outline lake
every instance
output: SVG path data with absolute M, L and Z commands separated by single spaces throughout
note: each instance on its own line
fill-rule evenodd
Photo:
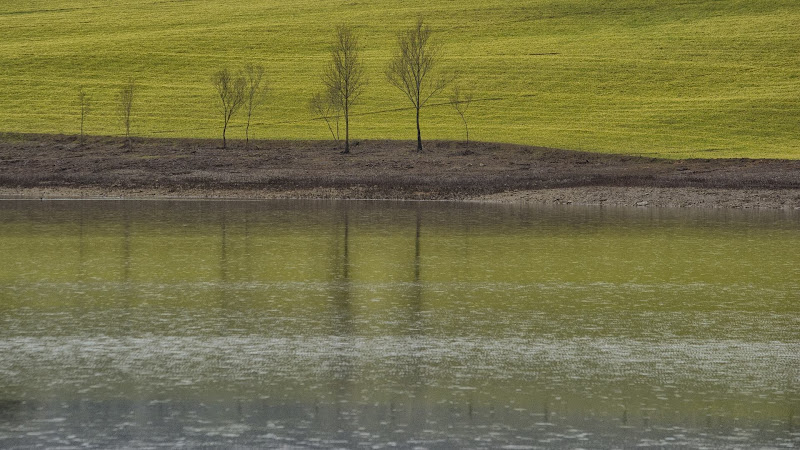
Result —
M 213 446 L 319 448 L 342 447 L 399 448 L 795 447 L 800 446 L 800 212 L 629 208 L 533 207 L 424 202 L 229 201 L 0 201 L 0 447 L 138 447 Z

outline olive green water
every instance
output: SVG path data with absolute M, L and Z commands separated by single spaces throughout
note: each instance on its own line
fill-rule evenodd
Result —
M 2 201 L 0 205 L 0 447 L 172 447 L 176 446 L 497 448 L 671 446 L 706 447 L 800 446 L 800 213 L 777 211 L 533 208 L 437 203 L 328 202 Z

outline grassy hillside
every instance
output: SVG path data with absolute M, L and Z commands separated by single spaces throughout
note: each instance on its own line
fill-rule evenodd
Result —
M 412 109 L 400 93 L 386 82 L 383 73 L 395 45 L 395 34 L 421 15 L 434 27 L 445 46 L 443 66 L 461 71 L 463 83 L 475 86 L 477 99 L 470 111 L 471 138 L 585 150 L 682 157 L 800 157 L 800 4 L 795 0 L 631 0 L 597 1 L 571 0 L 393 1 L 241 0 L 226 2 L 199 0 L 5 0 L 0 5 L 0 131 L 60 133 L 78 133 L 77 90 L 83 84 L 94 104 L 86 125 L 90 134 L 120 134 L 123 130 L 116 116 L 116 92 L 124 79 L 132 75 L 142 84 L 131 131 L 141 136 L 213 137 L 220 133 L 210 75 L 222 66 L 238 67 L 247 62 L 264 63 L 274 88 L 267 107 L 256 113 L 255 137 L 275 139 L 327 139 L 327 129 L 306 110 L 307 99 L 316 90 L 336 23 L 355 25 L 364 43 L 369 85 L 350 130 L 355 138 L 415 139 Z M 448 105 L 428 107 L 423 113 L 423 139 L 462 139 L 460 119 Z M 231 138 L 244 137 L 241 125 L 228 132 Z

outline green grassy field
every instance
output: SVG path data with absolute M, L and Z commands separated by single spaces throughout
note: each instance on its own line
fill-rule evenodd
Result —
M 121 134 L 123 130 L 116 113 L 117 91 L 125 78 L 133 75 L 142 85 L 134 109 L 132 132 L 139 136 L 214 137 L 221 133 L 221 119 L 217 117 L 210 75 L 223 66 L 238 67 L 248 62 L 264 64 L 274 88 L 266 106 L 256 113 L 255 137 L 273 139 L 327 139 L 327 128 L 305 108 L 310 95 L 317 90 L 336 24 L 351 23 L 361 35 L 369 84 L 350 127 L 354 139 L 415 139 L 413 111 L 405 98 L 385 80 L 383 73 L 394 49 L 396 33 L 423 15 L 445 45 L 442 67 L 459 70 L 463 84 L 474 86 L 476 99 L 469 112 L 472 139 L 607 152 L 655 155 L 669 157 L 743 157 L 800 158 L 800 3 L 796 0 L 626 0 L 604 1 L 568 0 L 396 1 L 239 0 L 228 4 L 204 0 L 5 0 L 0 5 L 0 131 L 77 134 L 79 130 L 77 91 L 83 84 L 94 106 L 85 126 L 89 134 Z M 428 106 L 423 112 L 423 139 L 464 139 L 461 121 L 448 104 Z M 244 137 L 239 117 L 227 137 Z

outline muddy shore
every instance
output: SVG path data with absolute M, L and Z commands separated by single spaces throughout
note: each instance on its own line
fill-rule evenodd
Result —
M 87 137 L 83 144 L 74 136 L 0 134 L 0 198 L 287 198 L 465 200 L 493 202 L 660 207 L 703 207 L 800 209 L 800 160 L 754 160 L 746 159 L 670 160 L 624 155 L 609 155 L 506 144 L 429 141 L 423 153 L 417 153 L 413 141 L 355 141 L 350 155 L 343 155 L 333 142 L 273 141 L 253 141 L 246 149 L 243 142 L 233 142 L 225 150 L 214 140 L 170 139 L 136 139 L 129 145 L 119 137 Z

